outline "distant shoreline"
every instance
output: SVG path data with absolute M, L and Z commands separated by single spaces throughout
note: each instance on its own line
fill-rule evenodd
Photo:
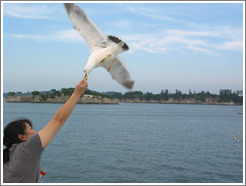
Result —
M 168 100 L 148 100 L 150 101 L 145 100 L 139 101 L 141 100 L 121 100 L 120 103 L 139 103 L 156 104 L 184 104 L 201 105 L 220 105 L 237 106 L 242 106 L 242 104 L 237 104 L 231 101 L 229 102 L 218 102 L 215 100 L 209 100 L 204 102 L 193 100 L 195 99 L 186 99 L 174 100 L 170 99 Z
M 192 99 L 182 99 L 176 100 L 172 99 L 164 100 L 150 100 L 130 99 L 126 99 L 108 98 L 99 96 L 89 95 L 85 94 L 79 99 L 78 104 L 109 104 L 130 103 L 136 103 L 157 104 L 183 104 L 204 105 L 223 105 L 234 106 L 239 105 L 237 106 L 241 106 L 244 104 L 237 104 L 231 101 L 229 102 L 220 102 L 216 99 L 212 99 L 212 98 L 207 99 L 203 102 L 198 100 Z M 44 99 L 39 95 L 35 96 L 31 95 L 17 95 L 13 96 L 9 96 L 4 99 L 8 103 L 60 103 L 62 104 L 66 102 L 69 98 L 69 96 L 56 96 L 52 98 Z
M 16 95 L 14 96 L 9 96 L 5 98 L 5 101 L 8 103 L 64 103 L 68 100 L 70 96 L 55 96 L 52 98 L 43 98 L 43 97 L 39 95 L 35 96 L 31 95 Z M 78 101 L 79 104 L 117 104 L 120 102 L 116 99 L 110 99 L 105 97 L 90 95 L 84 94 Z

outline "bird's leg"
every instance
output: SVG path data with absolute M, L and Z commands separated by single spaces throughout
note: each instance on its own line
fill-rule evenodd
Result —
M 111 67 L 115 60 L 115 57 L 111 62 L 111 63 L 108 68 L 107 71 L 108 69 L 108 73 L 110 71 Z
M 86 71 L 83 79 L 85 79 L 87 82 L 88 76 Z
M 103 58 L 103 60 L 99 63 L 102 63 L 108 58 L 112 55 L 110 53 L 107 57 Z

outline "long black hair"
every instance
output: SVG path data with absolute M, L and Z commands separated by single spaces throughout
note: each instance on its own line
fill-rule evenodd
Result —
M 25 134 L 26 124 L 24 123 L 28 123 L 32 128 L 32 124 L 30 120 L 26 119 L 22 119 L 18 120 L 11 122 L 5 126 L 4 131 L 3 143 L 6 147 L 3 151 L 3 162 L 5 163 L 9 161 L 9 155 L 10 151 L 9 150 L 12 145 L 16 143 L 20 143 L 22 142 L 18 137 L 19 133 L 20 134 L 24 135 Z

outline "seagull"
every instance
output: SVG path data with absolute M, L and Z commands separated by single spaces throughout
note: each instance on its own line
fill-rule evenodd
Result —
M 236 140 L 242 141 L 241 140 L 236 133 L 234 133 L 234 137 L 232 137 Z
M 90 72 L 94 69 L 98 67 L 103 67 L 110 73 L 112 78 L 125 87 L 129 89 L 132 89 L 134 81 L 130 79 L 130 75 L 125 64 L 122 59 L 117 56 L 119 54 L 129 50 L 128 45 L 116 36 L 108 35 L 104 35 L 99 29 L 94 22 L 91 21 L 80 7 L 73 3 L 64 3 L 65 8 L 70 19 L 73 24 L 74 28 L 84 39 L 88 45 L 91 52 L 91 54 L 88 59 L 87 63 L 84 69 L 85 76 L 83 78 L 87 80 Z

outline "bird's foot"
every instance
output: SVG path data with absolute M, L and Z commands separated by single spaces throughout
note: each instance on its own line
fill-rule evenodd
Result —
M 107 57 L 103 58 L 103 60 L 99 63 L 102 63 L 108 58 L 112 55 L 110 53 Z
M 111 63 L 108 68 L 107 71 L 108 69 L 108 73 L 110 71 L 111 67 L 115 60 L 115 57 L 111 62 Z

